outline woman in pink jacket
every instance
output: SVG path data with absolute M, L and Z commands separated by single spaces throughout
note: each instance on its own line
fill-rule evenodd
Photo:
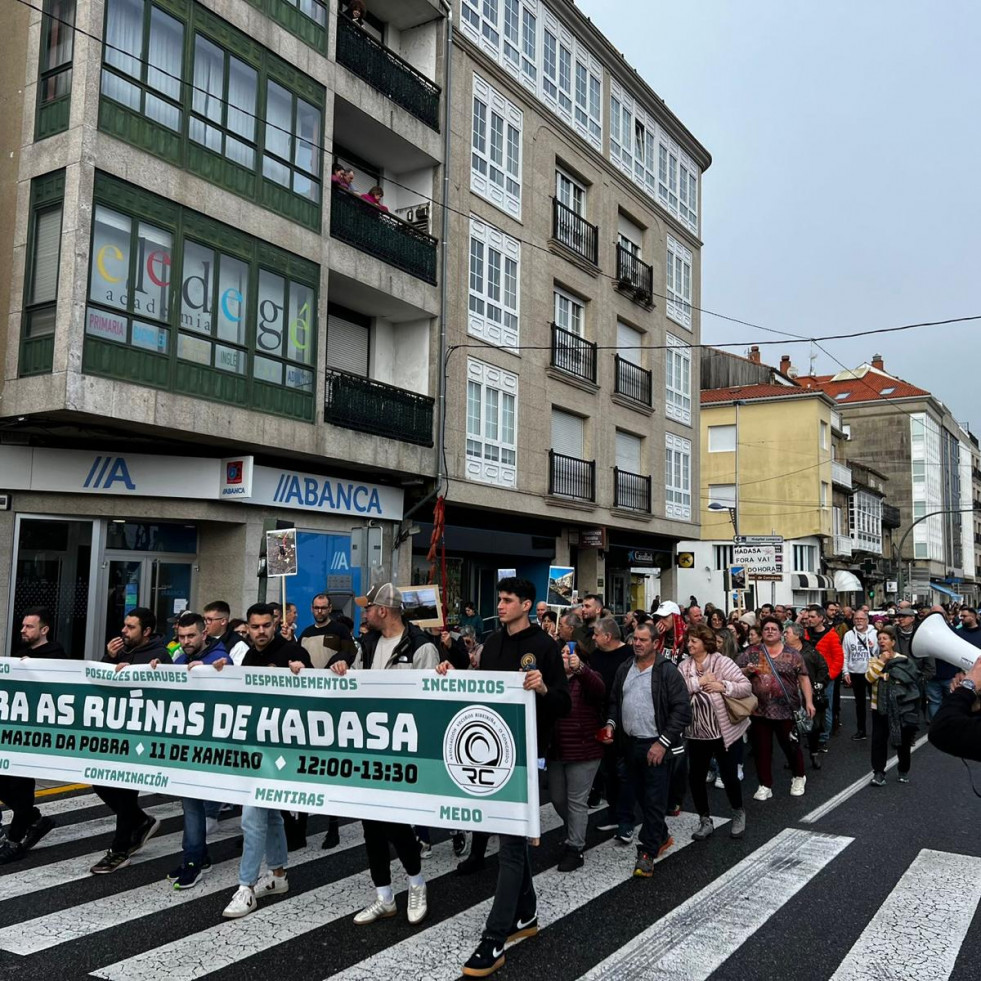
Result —
M 691 696 L 692 720 L 686 731 L 691 794 L 700 818 L 699 828 L 691 835 L 694 840 L 703 840 L 713 833 L 714 829 L 709 812 L 706 778 L 712 756 L 716 758 L 727 796 L 733 811 L 730 836 L 737 839 L 744 834 L 746 823 L 741 790 L 733 748 L 749 727 L 749 718 L 733 724 L 728 714 L 723 695 L 741 698 L 752 694 L 751 684 L 732 660 L 719 652 L 714 631 L 706 625 L 699 624 L 689 628 L 688 647 L 690 657 L 678 665 Z

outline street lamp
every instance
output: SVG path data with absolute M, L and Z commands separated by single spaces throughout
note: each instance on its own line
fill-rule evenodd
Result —
M 707 510 L 718 513 L 723 511 L 728 512 L 733 528 L 735 537 L 739 537 L 737 507 L 734 505 L 728 505 L 720 502 L 710 501 L 707 505 Z
M 981 509 L 981 505 L 975 504 L 970 507 L 953 509 L 943 509 L 928 513 L 914 520 L 900 539 L 898 551 L 899 562 L 898 577 L 898 594 L 901 599 L 904 595 L 904 586 L 902 550 L 907 538 L 917 524 L 931 517 L 940 515 L 973 512 Z

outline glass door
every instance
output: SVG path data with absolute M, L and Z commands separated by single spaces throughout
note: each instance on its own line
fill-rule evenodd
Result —
M 111 638 L 120 635 L 120 630 L 127 611 L 143 604 L 145 593 L 145 560 L 128 556 L 124 559 L 110 558 L 107 553 L 106 572 L 107 579 L 103 594 L 107 596 L 105 627 L 103 643 L 107 644 Z
M 104 632 L 103 644 L 118 635 L 126 613 L 137 606 L 146 607 L 153 611 L 157 619 L 157 631 L 170 641 L 172 630 L 167 621 L 178 613 L 191 607 L 192 599 L 194 560 L 189 559 L 107 551 L 105 556 L 103 593 L 106 597 Z

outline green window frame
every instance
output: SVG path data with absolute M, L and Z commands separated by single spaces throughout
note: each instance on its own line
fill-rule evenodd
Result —
M 35 140 L 39 141 L 67 129 L 69 124 L 73 67 L 74 28 L 76 8 L 76 0 L 44 0 L 39 55 L 36 116 L 35 123 Z
M 61 245 L 65 174 L 63 169 L 32 180 L 27 247 L 19 368 L 20 377 L 50 373 L 52 369 Z
M 193 0 L 106 0 L 99 125 L 102 130 L 316 231 L 321 226 L 325 90 L 322 86 Z
M 328 36 L 329 4 L 323 0 L 249 0 L 250 4 L 260 10 L 287 30 L 321 53 L 326 53 Z
M 314 418 L 317 312 L 320 271 L 317 265 L 200 214 L 99 172 L 95 184 L 82 371 L 312 422 Z

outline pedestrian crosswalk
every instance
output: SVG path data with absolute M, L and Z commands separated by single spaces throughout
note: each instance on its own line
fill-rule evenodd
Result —
M 258 911 L 239 921 L 222 920 L 221 911 L 238 883 L 237 825 L 227 819 L 211 842 L 213 866 L 193 890 L 174 891 L 164 877 L 180 861 L 181 821 L 179 804 L 150 794 L 143 807 L 163 820 L 161 832 L 133 857 L 133 864 L 109 876 L 92 877 L 87 870 L 106 845 L 112 821 L 96 797 L 85 793 L 40 805 L 60 824 L 24 862 L 4 868 L 0 877 L 0 976 L 51 981 L 99 978 L 108 981 L 189 981 L 260 977 L 283 981 L 385 981 L 405 978 L 452 981 L 477 943 L 493 897 L 496 837 L 490 841 L 487 872 L 466 878 L 453 875 L 457 862 L 450 840 L 437 840 L 423 867 L 430 890 L 430 916 L 420 929 L 405 923 L 405 875 L 392 860 L 399 917 L 367 928 L 353 927 L 351 917 L 374 897 L 358 822 L 343 824 L 336 848 L 321 849 L 325 818 L 312 816 L 308 846 L 289 854 L 290 893 L 261 903 Z M 785 909 L 827 884 L 827 875 L 854 861 L 859 844 L 846 834 L 821 832 L 812 825 L 786 828 L 767 840 L 731 842 L 726 833 L 727 819 L 716 818 L 715 845 L 692 842 L 698 816 L 686 813 L 667 820 L 676 843 L 659 859 L 653 880 L 631 880 L 635 850 L 592 831 L 582 870 L 560 874 L 555 867 L 561 850 L 561 823 L 551 806 L 541 808 L 542 844 L 532 852 L 541 934 L 509 947 L 502 978 L 548 978 L 552 981 L 704 981 L 747 976 L 726 966 L 749 943 L 785 941 L 767 934 Z M 863 981 L 867 978 L 961 981 L 955 970 L 981 901 L 981 858 L 923 848 L 897 869 L 881 907 L 842 938 L 835 962 L 822 976 L 838 981 Z M 722 866 L 708 878 L 697 873 L 709 855 Z M 595 928 L 616 918 L 616 939 Z M 910 918 L 943 928 L 910 931 Z M 643 915 L 655 896 L 660 904 L 658 916 Z M 542 951 L 548 962 L 528 967 Z M 570 942 L 569 956 L 554 956 Z

